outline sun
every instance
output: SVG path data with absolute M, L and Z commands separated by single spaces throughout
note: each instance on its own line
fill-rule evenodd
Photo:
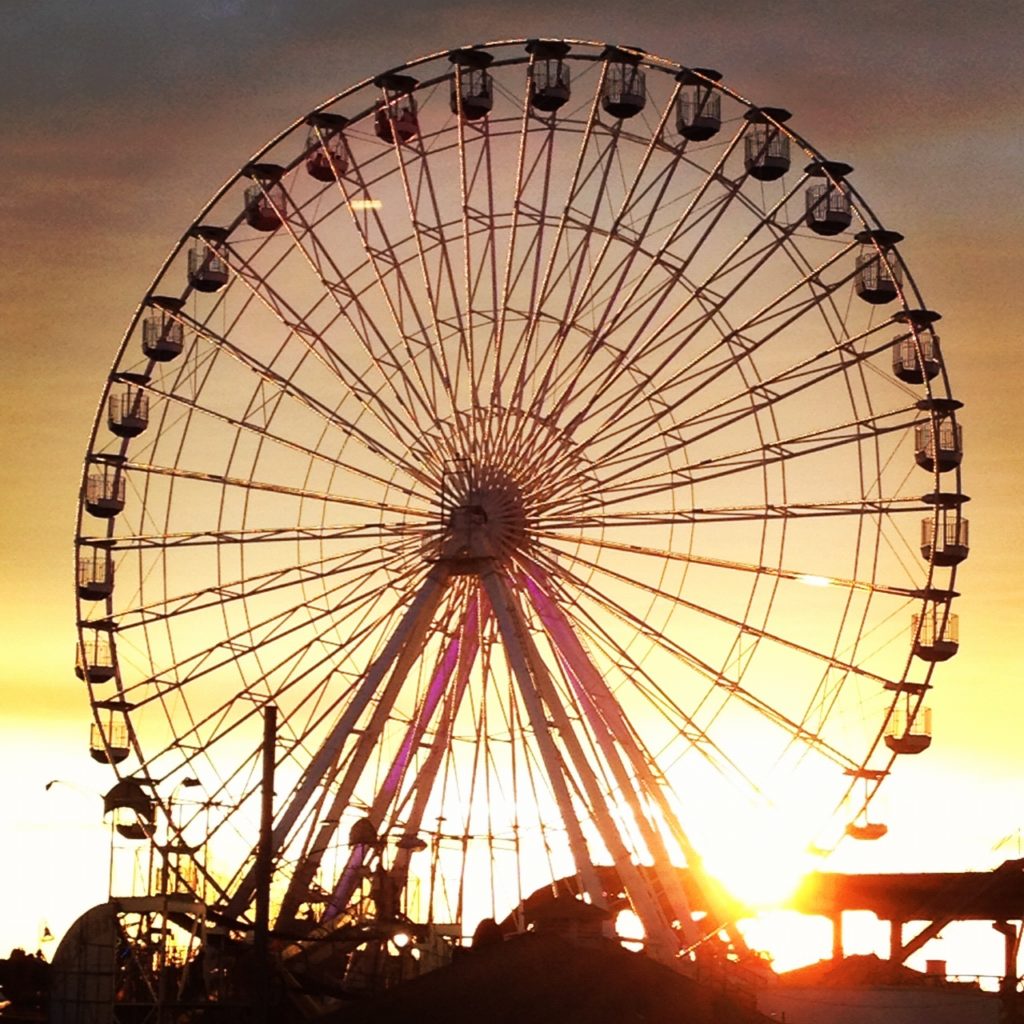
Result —
M 753 830 L 749 839 L 724 845 L 717 845 L 704 856 L 704 869 L 722 884 L 729 894 L 751 914 L 781 907 L 792 897 L 802 879 L 819 865 L 799 833 L 785 829 L 777 822 L 769 822 L 766 827 Z

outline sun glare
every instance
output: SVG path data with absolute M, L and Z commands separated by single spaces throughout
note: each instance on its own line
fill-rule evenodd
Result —
M 818 587 L 826 587 L 830 586 L 832 582 L 829 578 L 822 576 L 804 574 L 797 577 L 798 581 L 806 585 Z
M 816 866 L 806 848 L 801 848 L 788 836 L 760 836 L 754 846 L 734 846 L 708 857 L 704 866 L 739 903 L 752 912 L 780 907 L 792 896 L 804 876 Z

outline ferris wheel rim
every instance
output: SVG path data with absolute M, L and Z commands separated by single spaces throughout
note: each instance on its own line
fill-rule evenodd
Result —
M 313 115 L 324 113 L 333 106 L 377 80 L 380 76 L 365 80 L 320 105 L 298 120 L 264 147 L 233 176 L 213 197 L 182 237 L 169 255 L 143 300 L 138 307 L 115 359 L 114 368 L 118 367 L 121 360 L 136 332 L 136 328 L 147 310 L 152 304 L 167 272 L 187 244 L 207 222 L 207 217 L 241 180 L 251 168 L 290 136 L 307 124 Z M 883 722 L 879 727 L 874 739 L 859 765 L 851 766 L 852 778 L 850 792 L 857 781 L 866 780 L 869 786 L 863 801 L 865 808 L 898 755 L 891 753 L 883 767 L 867 768 L 882 740 L 885 727 Z M 83 472 L 83 495 L 85 491 L 89 468 L 98 453 L 96 441 L 102 429 L 103 410 L 116 377 L 119 382 L 125 375 L 115 369 L 107 383 L 95 421 Z M 399 66 L 386 74 L 399 74 L 448 56 L 449 50 L 439 54 L 433 54 Z M 643 55 L 639 58 L 645 67 L 668 73 L 677 73 L 686 69 L 679 65 L 657 63 L 661 59 Z M 88 544 L 97 545 L 103 541 L 88 537 L 84 532 L 86 511 L 84 500 L 80 502 L 78 521 L 78 547 Z M 804 141 L 778 120 L 776 127 L 792 141 L 796 142 L 812 159 L 825 160 L 818 151 L 810 149 Z M 906 297 L 901 292 L 899 299 L 902 310 L 925 307 L 909 274 L 906 278 L 906 286 L 912 293 L 911 298 L 917 301 L 909 306 Z M 868 216 L 873 220 L 873 216 L 853 188 L 844 181 L 837 184 L 855 200 L 858 216 Z M 712 87 L 746 107 L 748 111 L 757 110 L 763 112 L 767 108 L 758 108 L 715 81 Z M 924 690 L 928 687 L 934 667 L 934 663 L 928 666 L 919 692 L 914 695 L 919 708 L 924 698 Z M 931 564 L 921 591 L 926 592 L 931 590 L 936 565 Z M 123 698 L 126 694 L 118 667 L 115 663 L 117 693 Z M 295 495 L 304 500 L 308 496 L 312 501 L 324 498 L 323 494 L 308 494 L 300 487 Z M 107 526 L 106 542 L 114 544 L 114 520 L 110 519 Z M 517 40 L 507 43 L 483 44 L 484 47 L 493 48 L 505 45 L 525 45 L 529 40 Z M 145 764 L 147 756 L 138 745 L 138 737 L 132 737 L 136 744 L 136 753 L 140 763 Z M 243 215 L 240 211 L 226 230 L 228 234 L 242 222 Z M 941 362 L 941 380 L 948 395 L 948 382 L 945 362 Z M 924 381 L 925 392 L 930 400 L 932 396 L 932 380 Z M 951 569 L 948 591 L 952 591 L 956 570 L 955 564 Z M 900 692 L 894 692 L 890 709 L 890 716 L 900 697 Z M 572 46 L 599 46 L 603 48 L 605 44 L 583 43 L 571 40 Z M 506 64 L 525 64 L 529 58 L 518 57 L 514 60 L 509 60 Z M 960 492 L 959 467 L 955 467 L 956 493 Z M 301 153 L 287 170 L 298 168 L 303 158 Z M 591 54 L 585 57 L 595 63 L 604 59 L 598 54 Z M 121 457 L 130 448 L 129 441 L 125 439 L 121 449 Z M 358 116 L 369 123 L 371 115 L 368 109 Z M 442 75 L 424 85 L 448 80 L 449 76 Z M 874 228 L 867 228 L 867 222 L 863 221 L 866 230 L 873 231 L 881 230 L 876 221 Z M 79 623 L 80 644 L 84 643 L 82 636 L 83 625 Z M 839 666 L 839 660 L 833 651 L 831 661 Z M 892 248 L 893 255 L 884 259 L 898 259 L 898 253 Z M 414 228 L 411 237 L 419 238 L 418 228 Z M 415 253 L 406 257 L 410 262 L 415 263 Z M 772 114 L 765 114 L 772 122 L 776 120 Z M 908 669 L 904 669 L 902 683 L 906 678 Z M 911 662 L 912 654 L 907 655 L 907 665 Z M 769 636 L 768 631 L 761 630 L 762 636 Z M 228 487 L 228 483 L 221 481 L 218 485 Z M 863 365 L 858 363 L 858 369 L 863 371 Z M 103 456 L 111 460 L 117 456 Z M 393 472 L 397 472 L 403 467 L 396 467 Z M 250 631 L 254 628 L 250 622 Z M 836 640 L 838 646 L 839 640 L 838 634 Z M 936 482 L 936 493 L 939 488 Z M 741 197 L 741 202 L 747 201 Z M 401 507 L 396 505 L 396 511 Z M 737 624 L 742 629 L 742 624 Z

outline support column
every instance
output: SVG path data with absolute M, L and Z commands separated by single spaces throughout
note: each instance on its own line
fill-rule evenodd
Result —
M 902 936 L 903 922 L 899 920 L 890 920 L 889 960 L 896 962 L 902 962 Z
M 264 707 L 264 729 L 262 750 L 261 814 L 256 866 L 257 870 L 255 900 L 254 957 L 258 980 L 254 990 L 255 999 L 254 1018 L 257 1024 L 264 1024 L 269 1018 L 271 995 L 271 969 L 269 957 L 269 930 L 270 896 L 273 874 L 274 849 L 273 844 L 273 808 L 277 721 L 277 706 L 269 701 Z
M 1001 922 L 997 921 L 992 923 L 994 929 L 1002 934 L 1004 938 L 1004 963 L 1003 976 L 1001 982 L 1001 991 L 1012 993 L 1016 991 L 1017 977 L 1017 964 L 1021 939 L 1021 932 L 1024 925 L 1019 926 L 1015 923 L 1007 921 Z
M 843 959 L 844 955 L 843 948 L 843 930 L 842 911 L 838 910 L 831 918 L 832 926 L 832 958 L 834 962 Z

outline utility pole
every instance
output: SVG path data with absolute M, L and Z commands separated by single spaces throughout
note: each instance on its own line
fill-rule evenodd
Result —
M 254 963 L 256 978 L 253 992 L 256 1002 L 253 1020 L 258 1024 L 264 1024 L 269 1018 L 269 1005 L 271 993 L 269 951 L 269 929 L 270 891 L 273 872 L 273 808 L 277 715 L 277 706 L 269 702 L 264 707 L 264 729 L 262 753 L 261 812 L 259 839 L 256 864 L 256 874 L 254 948 Z

